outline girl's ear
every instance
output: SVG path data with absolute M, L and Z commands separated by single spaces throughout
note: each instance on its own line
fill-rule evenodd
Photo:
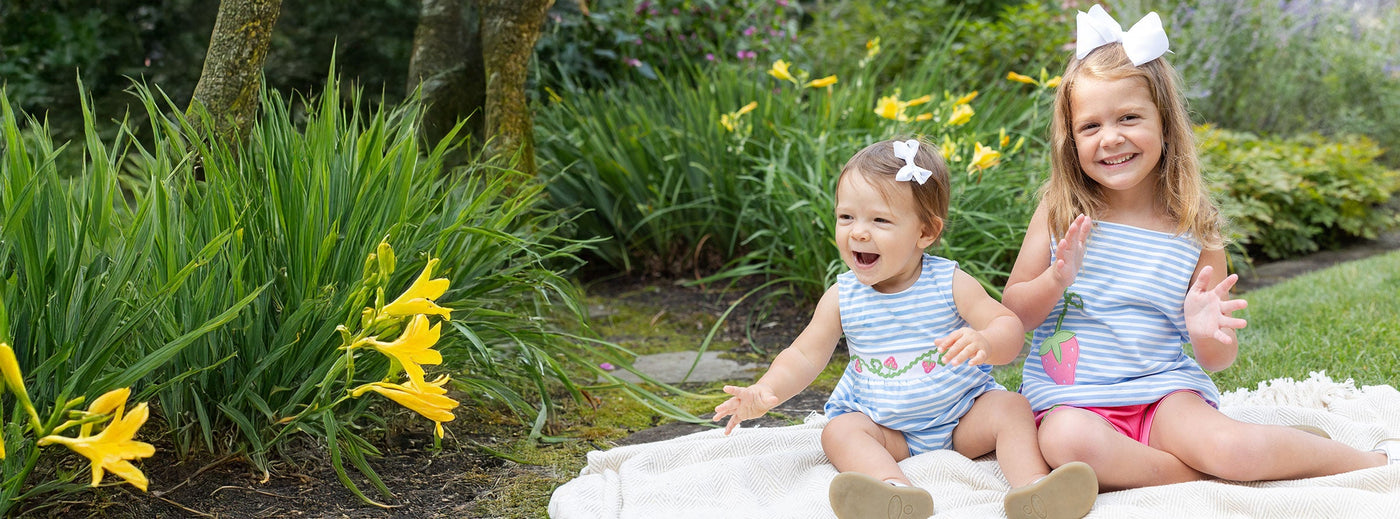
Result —
M 936 217 L 932 227 L 926 225 L 922 227 L 921 235 L 918 241 L 919 249 L 924 249 L 932 245 L 939 237 L 943 229 L 944 223 L 943 219 Z

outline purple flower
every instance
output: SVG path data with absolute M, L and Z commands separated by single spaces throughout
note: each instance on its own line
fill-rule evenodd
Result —
M 707 61 L 711 61 L 712 62 L 716 60 L 715 54 L 711 53 L 706 53 L 705 58 Z
M 606 362 L 604 362 L 600 364 L 599 365 L 600 368 L 606 371 L 613 371 L 616 367 L 610 363 Z
M 789 2 L 786 0 L 776 0 L 776 4 L 781 7 L 785 7 L 789 6 Z
M 755 59 L 757 55 L 756 52 L 749 50 L 741 50 L 736 53 L 737 57 L 741 59 Z
M 643 1 L 637 5 L 636 10 L 635 8 L 634 14 L 641 14 L 645 11 L 650 7 L 650 1 Z
M 757 28 L 753 26 L 749 26 L 749 27 L 745 29 L 742 33 L 745 37 L 752 36 L 757 30 Z
M 635 58 L 629 58 L 624 58 L 624 63 L 629 66 L 634 67 L 639 67 L 643 64 L 641 61 Z

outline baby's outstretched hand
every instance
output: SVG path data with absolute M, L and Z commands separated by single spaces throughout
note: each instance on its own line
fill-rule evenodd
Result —
M 1217 285 L 1210 289 L 1213 271 L 1212 266 L 1204 266 L 1199 273 L 1196 282 L 1190 287 L 1183 304 L 1187 331 L 1191 338 L 1210 338 L 1225 344 L 1232 344 L 1233 338 L 1225 329 L 1242 329 L 1248 324 L 1246 320 L 1233 317 L 1232 313 L 1248 306 L 1244 299 L 1230 299 L 1230 290 L 1236 283 L 1238 276 L 1234 274 L 1228 276 Z
M 1052 267 L 1062 290 L 1072 285 L 1083 264 L 1087 239 L 1092 227 L 1092 220 L 1086 215 L 1080 214 L 1067 229 L 1063 238 L 1056 243 L 1055 254 L 1056 259 Z
M 942 354 L 942 364 L 949 366 L 954 366 L 964 362 L 971 367 L 985 362 L 987 358 L 988 341 L 980 332 L 968 327 L 963 327 L 944 337 L 935 340 L 934 343 Z
M 718 421 L 727 416 L 730 418 L 724 427 L 726 436 L 744 420 L 760 417 L 764 415 L 767 411 L 780 403 L 778 398 L 770 387 L 765 384 L 756 384 L 747 387 L 725 386 L 722 390 L 733 396 L 716 407 L 713 421 Z

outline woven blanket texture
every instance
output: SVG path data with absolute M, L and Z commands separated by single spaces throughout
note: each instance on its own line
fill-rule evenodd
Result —
M 820 433 L 826 417 L 813 413 L 803 424 L 784 427 L 739 429 L 726 438 L 719 428 L 663 441 L 590 452 L 579 476 L 554 490 L 548 509 L 551 519 L 636 518 L 834 518 L 827 499 L 828 484 L 837 473 L 820 448 Z M 1286 518 L 1400 517 L 1400 465 L 1307 479 L 1250 483 L 1204 481 L 1102 493 L 1087 518 L 1233 517 Z M 1316 371 L 1306 380 L 1283 378 L 1223 394 L 1221 411 L 1244 422 L 1314 425 L 1328 432 L 1334 439 L 1360 449 L 1369 449 L 1383 438 L 1400 437 L 1400 392 L 1390 385 L 1356 387 L 1351 380 L 1337 382 Z M 938 519 L 1003 517 L 1002 499 L 1009 487 L 992 455 L 971 460 L 952 451 L 937 451 L 909 458 L 900 464 L 913 483 L 933 494 Z

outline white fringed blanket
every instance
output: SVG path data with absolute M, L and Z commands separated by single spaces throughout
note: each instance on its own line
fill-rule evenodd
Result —
M 836 472 L 822 453 L 819 437 L 826 417 L 814 413 L 801 426 L 743 429 L 726 438 L 719 428 L 659 442 L 591 452 L 579 477 L 555 489 L 547 510 L 553 519 L 604 518 L 649 518 L 676 519 L 694 517 L 831 518 L 826 489 Z M 1257 483 L 1202 481 L 1101 494 L 1088 518 L 1232 517 L 1283 518 L 1400 517 L 1400 465 L 1310 479 Z M 1246 422 L 1315 425 L 1327 431 L 1334 439 L 1367 450 L 1384 437 L 1400 437 L 1400 394 L 1392 385 L 1356 387 L 1351 380 L 1334 382 L 1323 373 L 1313 373 L 1307 380 L 1276 379 L 1252 391 L 1240 390 L 1223 394 L 1222 412 Z M 1002 497 L 1009 488 L 992 456 L 971 460 L 951 451 L 938 451 L 910 458 L 900 464 L 913 483 L 933 493 L 938 518 L 974 518 L 1003 517 Z

